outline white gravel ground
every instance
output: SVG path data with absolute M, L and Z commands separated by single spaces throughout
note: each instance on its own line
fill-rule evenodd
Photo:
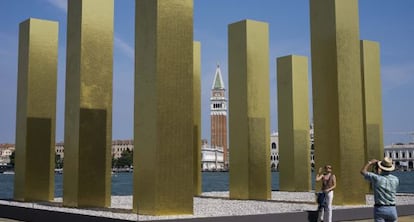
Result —
M 0 204 L 4 204 L 23 207 L 65 212 L 88 215 L 116 218 L 137 221 L 168 219 L 206 217 L 229 216 L 278 213 L 308 211 L 316 210 L 315 196 L 313 192 L 272 192 L 272 199 L 267 201 L 239 200 L 228 200 L 229 192 L 210 192 L 203 193 L 202 197 L 194 197 L 194 215 L 188 215 L 156 216 L 138 215 L 129 213 L 132 207 L 132 196 L 112 196 L 111 208 L 107 209 L 86 209 L 59 207 L 50 205 L 61 205 L 62 198 L 56 198 L 54 204 L 28 203 L 0 200 Z M 414 194 L 397 194 L 397 205 L 401 205 L 414 204 Z M 338 206 L 333 206 L 334 209 L 361 207 L 368 207 L 373 205 L 373 195 L 366 195 L 366 205 Z

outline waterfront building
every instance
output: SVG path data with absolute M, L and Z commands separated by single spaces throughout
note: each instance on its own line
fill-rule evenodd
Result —
M 406 171 L 412 171 L 414 168 L 414 142 L 411 142 L 406 144 L 402 143 L 397 143 L 390 145 L 385 146 L 384 149 L 384 157 L 388 157 L 392 158 L 395 164 L 396 168 L 396 169 Z
M 270 158 L 271 164 L 270 164 L 272 172 L 273 171 L 278 171 L 279 167 L 279 136 L 278 132 L 273 131 L 270 136 Z M 310 161 L 312 170 L 314 170 L 315 163 L 314 156 L 314 133 L 313 124 L 311 124 L 309 134 L 310 132 Z
M 223 147 L 213 146 L 209 146 L 205 139 L 202 141 L 201 152 L 201 167 L 202 171 L 222 171 L 226 170 L 225 166 L 224 157 L 224 151 Z
M 211 90 L 211 96 L 210 101 L 211 103 L 210 108 L 211 130 L 211 147 L 223 147 L 223 155 L 225 166 L 227 169 L 229 161 L 228 157 L 227 134 L 227 100 L 225 96 L 225 89 L 224 84 L 221 73 L 220 67 L 218 64 L 217 66 Z
M 133 151 L 133 140 L 113 140 L 112 143 L 112 155 L 114 158 L 118 158 L 121 157 L 122 152 L 127 151 Z M 55 148 L 56 155 L 59 155 L 62 160 L 64 157 L 64 143 L 62 142 L 57 142 Z
M 7 144 L 0 144 L 0 165 L 6 165 L 10 163 L 10 157 L 14 151 L 15 149 L 15 148 L 14 144 L 10 144 L 6 143 Z
M 271 147 L 270 148 L 270 155 L 271 165 L 270 163 L 271 169 L 272 171 L 276 171 L 278 170 L 279 162 L 279 155 L 278 136 L 278 132 L 274 132 L 276 131 L 272 132 L 270 138 L 271 142 L 270 143 Z
M 132 152 L 134 148 L 133 141 L 134 140 L 113 140 L 112 143 L 112 156 L 116 159 L 121 157 L 122 152 L 126 151 L 130 151 Z
M 60 142 L 56 143 L 55 147 L 55 151 L 56 155 L 57 155 L 61 158 L 59 159 L 63 159 L 64 157 L 64 144 L 63 142 Z

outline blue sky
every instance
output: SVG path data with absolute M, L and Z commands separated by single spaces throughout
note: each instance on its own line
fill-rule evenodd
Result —
M 194 40 L 202 42 L 202 137 L 210 140 L 209 100 L 211 87 L 217 63 L 220 63 L 224 81 L 228 86 L 227 47 L 227 28 L 229 24 L 245 19 L 251 19 L 268 22 L 270 30 L 270 63 L 271 113 L 271 130 L 277 130 L 276 83 L 276 58 L 291 54 L 310 56 L 309 0 L 194 0 Z M 409 132 L 414 132 L 414 24 L 414 0 L 359 0 L 360 38 L 381 42 L 381 67 L 384 131 L 384 143 L 408 142 L 414 138 Z M 66 34 L 67 0 L 0 0 L 0 143 L 14 143 L 15 135 L 15 121 L 17 86 L 18 24 L 30 17 L 59 21 L 58 95 L 57 104 L 56 141 L 62 141 L 64 129 L 64 111 L 66 43 Z M 134 26 L 134 0 L 115 0 L 113 107 L 113 139 L 129 139 L 133 138 Z

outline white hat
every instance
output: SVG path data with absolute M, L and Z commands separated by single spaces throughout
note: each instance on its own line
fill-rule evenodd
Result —
M 391 158 L 387 157 L 385 157 L 382 161 L 378 161 L 377 163 L 379 168 L 380 168 L 385 171 L 392 171 L 396 168 L 395 167 Z

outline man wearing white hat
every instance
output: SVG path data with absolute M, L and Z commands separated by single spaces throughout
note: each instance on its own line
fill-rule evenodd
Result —
M 375 222 L 393 222 L 398 220 L 397 211 L 395 205 L 396 194 L 399 183 L 399 179 L 395 175 L 390 174 L 395 168 L 391 158 L 386 157 L 381 161 L 374 159 L 370 160 L 361 170 L 361 174 L 363 175 L 365 179 L 371 182 L 374 192 L 374 198 L 375 202 L 374 209 L 374 216 Z M 376 170 L 376 173 L 368 172 L 368 169 L 372 164 Z

